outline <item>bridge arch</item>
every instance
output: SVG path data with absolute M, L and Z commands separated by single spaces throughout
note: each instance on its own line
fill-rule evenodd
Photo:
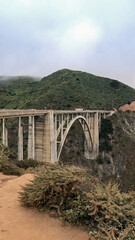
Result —
M 87 121 L 86 118 L 80 115 L 78 116 L 77 116 L 70 121 L 64 133 L 63 138 L 61 141 L 58 151 L 58 154 L 57 161 L 59 161 L 60 157 L 65 141 L 70 130 L 73 124 L 77 121 L 79 121 L 79 122 L 82 127 L 84 134 L 87 147 L 88 152 L 89 151 L 92 151 L 93 147 L 93 145 L 90 129 Z

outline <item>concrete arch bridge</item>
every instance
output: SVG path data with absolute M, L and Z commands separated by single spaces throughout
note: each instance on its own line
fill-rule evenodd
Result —
M 9 118 L 17 118 L 18 134 L 17 140 L 18 144 L 18 160 L 23 160 L 23 152 L 24 148 L 23 143 L 24 127 L 23 118 L 28 119 L 27 123 L 28 133 L 27 156 L 29 160 L 31 158 L 36 160 L 54 163 L 59 161 L 62 150 L 64 143 L 72 125 L 77 121 L 80 123 L 84 132 L 85 139 L 84 144 L 84 154 L 87 159 L 94 159 L 98 156 L 99 150 L 99 131 L 101 123 L 101 117 L 105 118 L 113 114 L 115 111 L 97 110 L 38 110 L 34 109 L 26 110 L 21 110 L 17 109 L 15 110 L 5 109 L 0 110 L 0 114 L 2 134 L 2 141 L 5 146 L 8 146 L 8 128 L 6 123 Z

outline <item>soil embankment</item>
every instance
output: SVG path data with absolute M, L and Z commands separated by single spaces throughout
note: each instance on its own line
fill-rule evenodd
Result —
M 135 101 L 131 102 L 130 104 L 126 104 L 120 107 L 119 109 L 123 111 L 128 111 L 126 110 L 135 111 Z
M 58 240 L 88 240 L 88 234 L 80 229 L 69 226 L 63 226 L 61 221 L 57 220 L 59 219 L 50 218 L 47 213 L 39 213 L 36 209 L 25 208 L 21 207 L 18 201 L 18 192 L 21 191 L 21 186 L 25 184 L 34 177 L 32 174 L 26 174 L 20 177 L 10 176 L 6 176 L 0 173 L 0 240 Z

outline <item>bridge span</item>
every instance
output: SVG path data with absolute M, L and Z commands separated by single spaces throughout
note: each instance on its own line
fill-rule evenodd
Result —
M 18 146 L 18 160 L 23 160 L 24 154 L 23 152 L 24 148 L 24 143 L 23 139 L 24 131 L 24 125 L 27 125 L 28 129 L 27 159 L 35 159 L 35 160 L 54 163 L 59 161 L 63 147 L 64 143 L 72 125 L 77 121 L 79 122 L 82 127 L 84 134 L 85 138 L 84 145 L 84 154 L 87 159 L 94 159 L 98 156 L 99 150 L 99 130 L 101 123 L 101 118 L 105 118 L 112 115 L 115 111 L 99 110 L 46 110 L 42 110 L 30 109 L 26 110 L 14 109 L 1 109 L 0 114 L 2 134 L 2 143 L 6 146 L 8 146 L 8 127 L 6 123 L 8 119 L 13 118 L 17 118 L 18 134 L 18 140 L 17 138 Z M 23 118 L 28 119 L 27 124 L 23 124 Z

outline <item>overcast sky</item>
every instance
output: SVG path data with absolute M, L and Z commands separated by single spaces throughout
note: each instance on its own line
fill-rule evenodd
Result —
M 135 88 L 135 0 L 0 0 L 0 75 L 20 75 L 45 76 L 60 69 L 65 68 L 84 71 L 98 75 L 117 79 Z

